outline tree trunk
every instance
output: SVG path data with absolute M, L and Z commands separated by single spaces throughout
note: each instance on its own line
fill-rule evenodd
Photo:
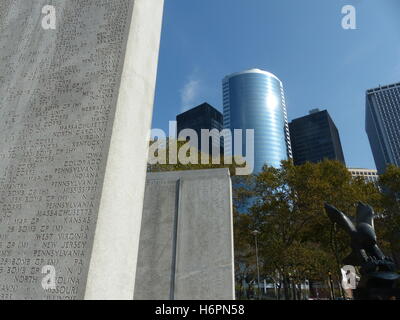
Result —
M 283 288 L 284 290 L 284 294 L 285 300 L 290 300 L 290 282 L 289 282 L 287 277 L 285 275 L 283 279 L 284 288 Z

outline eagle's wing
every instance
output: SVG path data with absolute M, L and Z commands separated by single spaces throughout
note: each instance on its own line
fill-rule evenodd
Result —
M 326 203 L 325 206 L 325 210 L 328 216 L 332 222 L 336 223 L 344 229 L 347 233 L 351 234 L 356 232 L 356 229 L 353 223 L 345 214 L 334 207 Z

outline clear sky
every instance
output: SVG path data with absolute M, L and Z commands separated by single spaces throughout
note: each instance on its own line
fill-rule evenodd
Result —
M 168 131 L 168 120 L 174 120 L 177 114 L 206 101 L 222 112 L 222 78 L 228 74 L 250 68 L 259 68 L 272 72 L 282 80 L 285 90 L 289 120 L 305 115 L 313 108 L 327 109 L 339 130 L 346 161 L 349 167 L 375 168 L 374 162 L 365 129 L 365 91 L 376 86 L 400 82 L 400 0 L 165 0 L 165 7 L 153 123 L 153 127 Z M 356 8 L 357 30 L 343 30 L 341 23 L 343 15 L 341 11 L 344 5 L 352 5 Z

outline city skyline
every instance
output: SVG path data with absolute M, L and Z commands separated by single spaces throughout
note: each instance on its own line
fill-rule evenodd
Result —
M 168 125 L 165 119 L 173 120 L 178 113 L 206 101 L 222 112 L 222 94 L 220 88 L 220 79 L 227 74 L 255 67 L 270 71 L 278 76 L 284 83 L 289 121 L 306 114 L 309 109 L 323 107 L 330 111 L 341 135 L 346 161 L 350 167 L 375 168 L 367 136 L 364 129 L 365 93 L 367 89 L 383 84 L 398 82 L 400 78 L 400 66 L 397 58 L 400 51 L 398 32 L 400 24 L 395 18 L 395 13 L 400 7 L 398 2 L 390 0 L 380 3 L 353 1 L 357 14 L 357 30 L 343 30 L 341 26 L 341 9 L 347 2 L 342 0 L 324 4 L 309 0 L 287 6 L 288 1 L 256 1 L 250 3 L 239 0 L 231 1 L 228 7 L 222 2 L 202 1 L 188 4 L 179 0 L 166 2 L 161 49 L 160 63 L 153 123 L 153 127 L 165 129 Z

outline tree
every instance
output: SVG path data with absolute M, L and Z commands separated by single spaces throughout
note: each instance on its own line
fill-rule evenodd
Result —
M 400 267 L 400 168 L 393 165 L 389 165 L 384 174 L 380 176 L 379 181 L 383 191 L 382 198 L 382 206 L 384 209 L 380 221 L 380 225 L 384 232 L 382 236 L 387 239 L 393 256 L 398 267 Z
M 234 238 L 235 260 L 235 276 L 237 291 L 236 289 L 238 299 L 250 299 L 250 286 L 248 286 L 256 277 L 256 259 L 254 249 L 254 247 L 249 229 L 251 221 L 250 216 L 239 214 L 234 208 L 234 215 L 235 227 Z
M 299 284 L 306 279 L 313 280 L 327 280 L 328 273 L 332 272 L 336 281 L 340 279 L 341 260 L 350 252 L 348 235 L 335 228 L 324 212 L 324 203 L 329 202 L 351 215 L 355 215 L 355 206 L 358 201 L 365 201 L 372 204 L 379 204 L 380 194 L 378 189 L 375 185 L 359 179 L 353 179 L 345 166 L 341 162 L 327 160 L 317 164 L 306 163 L 300 166 L 295 166 L 289 161 L 282 162 L 281 168 L 276 168 L 265 166 L 260 174 L 247 178 L 247 184 L 242 181 L 236 191 L 239 194 L 244 193 L 243 198 L 247 199 L 247 211 L 240 214 L 250 216 L 249 227 L 261 231 L 259 238 L 261 259 L 264 273 L 276 278 L 276 274 L 280 274 L 278 281 L 283 283 L 285 297 L 289 298 L 291 293 L 289 291 L 290 283 Z M 238 203 L 244 203 L 243 199 Z

